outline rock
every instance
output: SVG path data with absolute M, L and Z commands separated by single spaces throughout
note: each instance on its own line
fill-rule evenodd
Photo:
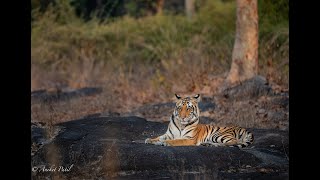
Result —
M 271 86 L 269 86 L 265 78 L 261 76 L 256 76 L 252 78 L 245 81 L 240 84 L 233 87 L 228 87 L 223 90 L 223 96 L 229 99 L 243 100 L 255 98 L 265 95 L 272 95 L 273 93 Z
M 122 179 L 150 179 L 155 178 L 159 179 L 163 178 L 170 179 L 193 179 L 197 178 L 204 179 L 271 179 L 275 178 L 280 179 L 288 179 L 288 170 L 289 166 L 288 159 L 289 151 L 288 132 L 279 130 L 249 129 L 255 135 L 255 143 L 250 147 L 241 149 L 229 147 L 206 147 L 202 146 L 192 147 L 167 147 L 144 144 L 145 139 L 151 137 L 155 137 L 164 133 L 167 128 L 167 123 L 149 122 L 142 118 L 131 116 L 133 117 L 106 117 L 88 118 L 57 124 L 60 128 L 65 129 L 57 134 L 53 140 L 46 144 L 36 151 L 32 157 L 32 179 L 69 179 L 73 180 L 80 179 L 107 179 L 111 178 Z
M 269 119 L 276 122 L 282 121 L 286 121 L 287 119 L 285 112 L 277 112 L 271 111 L 267 113 L 267 115 L 268 119 Z
M 288 110 L 289 106 L 289 95 L 287 94 L 283 94 L 285 95 L 276 96 L 276 97 L 272 99 L 272 104 L 276 106 L 280 106 L 278 107 Z
M 48 126 L 48 124 L 41 122 L 32 122 L 31 125 L 31 143 L 32 141 L 31 148 L 31 156 L 32 156 L 40 149 L 41 149 L 43 145 L 50 143 L 58 134 L 64 130 L 63 127 L 57 126 Z
M 93 95 L 98 94 L 102 92 L 102 88 L 89 87 L 85 87 L 87 88 L 83 88 L 74 90 L 68 90 L 64 91 L 61 89 L 55 90 L 57 91 L 52 92 L 48 90 L 42 90 L 31 92 L 31 99 L 32 103 L 43 102 L 49 102 L 64 101 L 69 100 L 72 98 L 76 98 L 80 97 Z

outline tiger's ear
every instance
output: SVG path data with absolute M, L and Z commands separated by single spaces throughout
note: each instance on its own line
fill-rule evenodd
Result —
M 200 94 L 198 94 L 194 96 L 194 99 L 196 99 L 198 103 L 200 100 Z
M 181 96 L 180 96 L 176 94 L 175 93 L 175 97 L 178 99 L 181 99 Z

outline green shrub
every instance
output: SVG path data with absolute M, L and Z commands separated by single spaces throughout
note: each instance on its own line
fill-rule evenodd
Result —
M 128 15 L 117 18 L 112 21 L 103 22 L 99 19 L 94 18 L 86 22 L 80 17 L 76 16 L 74 10 L 67 1 L 57 0 L 55 5 L 50 5 L 44 13 L 38 13 L 37 9 L 33 10 L 32 15 L 31 50 L 32 64 L 50 71 L 59 73 L 64 79 L 70 79 L 69 70 L 82 65 L 85 58 L 96 66 L 98 63 L 101 72 L 110 73 L 121 73 L 128 77 L 141 73 L 134 70 L 139 65 L 151 78 L 153 84 L 162 84 L 166 87 L 171 87 L 174 82 L 166 81 L 162 78 L 179 80 L 184 74 L 172 77 L 172 71 L 176 70 L 174 66 L 182 62 L 186 63 L 195 64 L 194 70 L 197 71 L 197 64 L 203 64 L 207 69 L 208 73 L 217 74 L 228 71 L 230 66 L 235 30 L 236 8 L 235 1 L 208 0 L 201 3 L 193 19 L 189 20 L 182 14 L 167 14 L 156 16 L 147 16 L 136 18 Z M 259 53 L 260 73 L 265 76 L 268 72 L 266 63 L 271 60 L 274 68 L 278 70 L 280 78 L 277 82 L 286 84 L 288 77 L 288 67 L 282 65 L 284 61 L 288 60 L 289 43 L 288 30 L 287 1 L 273 1 L 265 0 L 259 2 L 259 34 L 260 38 Z M 199 86 L 203 85 L 202 78 L 197 78 Z M 187 66 L 181 66 L 182 73 Z M 203 68 L 199 73 L 199 77 L 204 72 Z

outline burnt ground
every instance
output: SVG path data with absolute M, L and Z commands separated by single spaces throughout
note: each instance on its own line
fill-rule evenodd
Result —
M 32 103 L 54 101 L 65 101 L 76 98 L 80 98 L 86 96 L 88 96 L 101 93 L 102 92 L 102 88 L 92 87 L 85 87 L 87 88 L 83 88 L 75 90 L 68 90 L 70 89 L 64 90 L 56 88 L 50 91 L 46 90 L 40 90 L 31 92 L 31 99 Z
M 149 137 L 154 137 L 162 134 L 166 131 L 167 123 L 149 122 L 142 118 L 131 116 L 133 117 L 109 117 L 89 118 L 66 122 L 57 125 L 55 138 L 44 143 L 32 156 L 32 167 L 36 170 L 32 174 L 32 179 L 44 179 L 47 177 L 59 177 L 63 179 L 96 179 L 113 178 L 117 179 L 194 178 L 227 179 L 231 178 L 274 179 L 288 179 L 289 149 L 288 132 L 279 130 L 249 129 L 254 133 L 255 141 L 251 147 L 241 149 L 229 147 L 167 147 L 144 144 L 144 140 Z M 41 131 L 41 127 L 33 126 L 33 133 L 38 135 L 33 137 L 33 142 L 41 141 L 41 138 L 45 139 L 45 131 Z M 62 172 L 58 170 L 58 166 L 67 167 L 71 167 L 70 172 Z M 47 169 L 56 167 L 55 172 L 44 172 L 44 167 Z

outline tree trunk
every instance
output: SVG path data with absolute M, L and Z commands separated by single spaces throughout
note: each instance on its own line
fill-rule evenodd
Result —
M 237 6 L 236 32 L 235 41 L 232 54 L 232 62 L 230 71 L 226 80 L 227 84 L 233 85 L 257 75 L 258 71 L 258 11 L 257 0 L 236 0 Z
M 195 0 L 185 0 L 185 8 L 186 14 L 189 19 L 191 19 L 195 11 Z
M 102 0 L 96 0 L 96 6 L 97 16 L 98 18 L 102 18 L 103 12 L 104 11 L 103 6 Z
M 157 10 L 157 14 L 160 15 L 162 14 L 162 12 L 164 4 L 164 0 L 157 0 L 157 7 L 156 5 Z

